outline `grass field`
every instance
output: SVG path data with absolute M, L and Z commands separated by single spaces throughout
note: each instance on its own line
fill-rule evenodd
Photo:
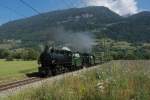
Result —
M 51 83 L 46 83 L 44 84 L 38 88 L 34 88 L 25 90 L 20 93 L 10 97 L 5 100 L 150 100 L 150 61 L 111 61 L 111 62 L 100 66 L 99 68 L 89 71 L 82 73 L 79 75 L 73 76 L 69 76 L 50 84 Z
M 33 72 L 37 71 L 37 66 L 38 66 L 36 61 L 6 61 L 1 59 L 0 62 L 0 83 L 6 82 L 19 79 L 24 78 L 25 78 L 27 73 Z

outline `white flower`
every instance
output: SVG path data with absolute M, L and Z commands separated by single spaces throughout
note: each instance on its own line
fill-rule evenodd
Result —
M 106 88 L 104 86 L 100 86 L 98 87 L 100 90 L 104 90 Z
M 105 83 L 102 82 L 100 82 L 96 84 L 98 85 L 96 86 L 101 86 Z

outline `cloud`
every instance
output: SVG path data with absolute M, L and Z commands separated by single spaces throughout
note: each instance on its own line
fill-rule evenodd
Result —
M 92 6 L 103 6 L 107 7 L 113 11 L 123 16 L 130 15 L 134 14 L 138 12 L 137 1 L 135 0 L 84 0 L 86 1 L 82 0 L 87 4 L 85 5 Z

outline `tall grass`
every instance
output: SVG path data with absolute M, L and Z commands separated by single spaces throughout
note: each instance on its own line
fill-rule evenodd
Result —
M 111 62 L 103 65 L 96 69 L 89 71 L 87 71 L 79 75 L 73 76 L 64 77 L 63 79 L 53 82 L 50 83 L 48 82 L 37 88 L 29 89 L 13 96 L 8 97 L 7 99 L 14 100 L 150 100 L 150 61 L 113 61 Z

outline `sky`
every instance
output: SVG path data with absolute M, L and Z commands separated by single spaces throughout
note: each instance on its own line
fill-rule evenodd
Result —
M 0 25 L 8 22 L 11 21 L 18 19 L 19 19 L 28 17 L 39 14 L 36 12 L 42 13 L 57 10 L 71 8 L 76 7 L 93 6 L 103 6 L 108 7 L 108 8 L 122 16 L 129 15 L 131 15 L 137 13 L 141 11 L 150 11 L 150 0 L 22 0 L 24 1 L 30 5 L 35 9 L 37 10 L 37 12 L 32 10 L 32 9 L 21 2 L 21 0 L 0 0 Z

